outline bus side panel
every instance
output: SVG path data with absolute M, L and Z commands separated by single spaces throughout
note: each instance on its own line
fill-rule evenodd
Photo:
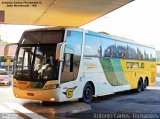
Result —
M 106 83 L 105 74 L 104 76 L 103 70 L 99 61 L 99 58 L 95 57 L 84 57 L 83 60 L 82 66 L 81 70 L 82 68 L 81 73 L 82 71 L 84 75 L 83 77 L 84 81 L 85 79 L 84 86 L 86 82 L 91 81 L 92 81 L 95 87 L 95 95 L 102 95 L 100 94 L 107 92 L 105 93 L 110 92 L 108 93 L 112 92 L 112 88 L 109 83 Z M 109 86 L 107 91 L 106 86 Z
M 144 79 L 143 80 L 143 82 L 146 78 L 147 76 L 149 80 L 149 84 L 154 84 L 155 82 L 156 70 L 156 66 L 155 62 L 150 61 L 146 61 L 132 60 L 121 60 L 121 62 L 125 75 L 125 76 L 127 80 L 131 86 L 132 90 L 133 89 L 137 88 L 137 85 L 140 78 Z

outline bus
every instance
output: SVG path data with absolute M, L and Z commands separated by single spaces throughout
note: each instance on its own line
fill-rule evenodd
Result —
M 146 90 L 146 86 L 153 85 L 156 81 L 156 66 L 155 51 L 154 47 L 148 45 L 140 44 L 134 41 L 104 33 L 100 33 L 82 29 L 80 28 L 51 27 L 49 28 L 45 28 L 28 30 L 23 33 L 20 40 L 17 45 L 18 45 L 15 56 L 14 63 L 14 67 L 13 90 L 15 97 L 20 98 L 28 99 L 45 101 L 60 102 L 78 99 L 87 103 L 90 103 L 94 97 L 105 95 L 117 92 L 135 89 L 139 92 Z M 9 46 L 5 48 L 5 56 L 7 56 L 7 51 Z

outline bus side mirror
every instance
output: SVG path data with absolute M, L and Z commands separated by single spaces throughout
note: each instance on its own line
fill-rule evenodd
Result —
M 17 43 L 13 43 L 11 44 L 6 44 L 5 48 L 4 49 L 4 58 L 7 58 L 8 56 L 8 52 L 11 50 L 13 50 L 10 52 L 14 52 L 15 55 L 16 49 L 18 45 Z M 11 48 L 9 47 L 13 46 L 13 49 L 9 49 Z M 15 48 L 15 46 L 16 46 L 16 47 Z
M 66 43 L 64 42 L 62 43 L 58 43 L 56 49 L 56 60 L 58 60 L 63 61 L 64 47 Z
M 6 45 L 4 49 L 4 58 L 6 59 L 8 55 L 9 45 Z

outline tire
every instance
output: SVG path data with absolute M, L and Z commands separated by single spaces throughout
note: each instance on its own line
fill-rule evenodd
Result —
M 89 104 L 90 103 L 92 102 L 93 96 L 93 88 L 91 84 L 89 83 L 87 83 L 84 88 L 83 90 L 83 94 L 82 99 L 79 100 Z
M 145 91 L 146 91 L 146 90 L 148 83 L 146 79 L 143 84 L 143 89 L 141 90 Z
M 139 80 L 137 87 L 137 91 L 138 93 L 142 91 L 143 89 L 143 81 L 141 80 Z

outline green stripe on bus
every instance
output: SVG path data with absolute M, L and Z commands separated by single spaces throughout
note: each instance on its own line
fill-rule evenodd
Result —
M 121 85 L 125 85 L 129 84 L 128 81 L 127 81 L 125 76 L 124 73 L 120 60 L 121 59 L 110 59 L 115 73 L 116 77 L 118 81 Z
M 106 77 L 106 78 L 111 85 L 114 86 L 118 86 L 128 84 L 128 83 L 126 79 L 123 71 L 122 66 L 119 59 L 105 58 L 101 58 L 98 60 L 100 60 L 104 73 Z

